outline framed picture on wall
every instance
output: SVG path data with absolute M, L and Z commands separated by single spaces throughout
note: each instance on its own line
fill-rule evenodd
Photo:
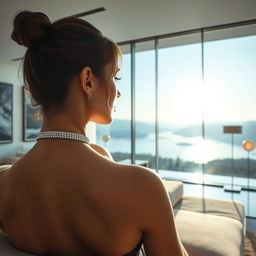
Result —
M 12 84 L 0 82 L 0 143 L 12 143 L 13 139 L 13 88 Z
M 34 106 L 30 103 L 34 103 L 33 99 L 29 92 L 23 87 L 23 141 L 27 142 L 28 141 L 35 141 L 40 130 L 42 123 L 42 121 L 39 114 L 40 112 L 40 106 Z

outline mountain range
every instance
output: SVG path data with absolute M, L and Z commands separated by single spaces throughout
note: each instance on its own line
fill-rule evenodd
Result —
M 242 134 L 234 134 L 234 145 L 241 145 L 244 140 L 249 140 L 256 141 L 256 121 L 244 121 L 246 122 L 234 123 L 221 123 L 205 124 L 204 128 L 205 130 L 205 138 L 208 139 L 226 143 L 231 143 L 231 134 L 224 134 L 223 129 L 223 125 L 238 125 L 242 126 Z M 107 134 L 114 138 L 130 139 L 131 133 L 131 121 L 124 119 L 117 119 L 113 121 L 111 125 L 97 125 L 97 135 L 100 136 Z M 198 137 L 202 136 L 202 124 L 197 124 L 180 127 L 178 125 L 174 125 L 163 123 L 159 123 L 159 133 L 169 131 L 173 132 L 175 134 L 180 135 L 186 137 Z M 136 121 L 135 128 L 136 134 L 136 138 L 144 138 L 155 132 L 155 123 Z
M 242 126 L 242 133 L 240 134 L 234 134 L 234 144 L 237 145 L 242 145 L 243 140 L 250 140 L 255 141 L 256 139 L 256 121 L 245 121 L 247 122 L 233 123 L 227 123 L 223 124 L 219 123 L 209 124 L 205 124 L 204 131 L 205 129 L 205 139 L 209 139 L 226 143 L 231 143 L 231 134 L 224 134 L 223 130 L 223 126 L 226 125 L 233 125 Z M 195 137 L 202 136 L 202 127 L 201 123 L 196 125 L 190 125 L 173 131 L 174 134 L 177 134 L 186 137 Z

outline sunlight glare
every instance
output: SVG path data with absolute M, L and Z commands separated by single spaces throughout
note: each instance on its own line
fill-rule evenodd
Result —
M 176 111 L 178 115 L 177 118 L 179 122 L 188 123 L 200 123 L 202 119 L 202 106 L 203 108 L 202 101 L 202 89 L 201 78 L 199 77 L 189 77 L 185 79 L 184 79 L 179 85 L 177 90 L 174 93 L 173 98 L 175 102 L 173 103 L 176 107 Z
M 228 94 L 225 89 L 226 87 L 222 85 L 222 82 L 212 77 L 210 77 L 204 82 L 203 91 L 203 95 L 204 116 L 205 120 L 209 123 L 218 122 L 222 117 L 226 115 L 224 110 L 225 110 L 228 98 Z
M 187 161 L 191 161 L 202 164 L 202 163 L 206 163 L 211 160 L 215 159 L 216 155 L 216 151 L 215 142 L 210 140 L 203 140 L 203 138 L 201 137 L 192 137 L 190 141 L 193 145 L 185 150 L 183 151 L 182 156 L 183 158 L 189 160 Z

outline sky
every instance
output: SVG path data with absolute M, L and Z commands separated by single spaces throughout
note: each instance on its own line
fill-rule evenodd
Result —
M 202 82 L 201 49 L 201 44 L 197 43 L 180 46 L 159 49 L 159 121 L 172 124 L 190 124 L 201 123 L 203 112 L 206 123 L 225 122 L 240 122 L 250 120 L 256 120 L 256 78 L 255 74 L 256 62 L 256 36 L 249 36 L 237 38 L 206 42 L 204 46 L 204 82 Z M 135 88 L 136 119 L 141 121 L 154 122 L 155 118 L 155 53 L 152 49 L 147 51 L 141 51 L 136 53 Z M 123 96 L 117 100 L 117 111 L 114 118 L 123 119 L 130 119 L 130 99 L 131 95 L 130 88 L 130 54 L 125 54 L 123 58 L 123 63 L 119 76 L 123 79 L 117 82 L 117 86 Z

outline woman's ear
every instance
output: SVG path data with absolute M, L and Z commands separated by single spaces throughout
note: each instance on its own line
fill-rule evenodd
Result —
M 83 91 L 89 96 L 91 96 L 92 92 L 92 82 L 93 76 L 92 71 L 90 67 L 87 66 L 83 68 L 80 73 L 80 84 Z

